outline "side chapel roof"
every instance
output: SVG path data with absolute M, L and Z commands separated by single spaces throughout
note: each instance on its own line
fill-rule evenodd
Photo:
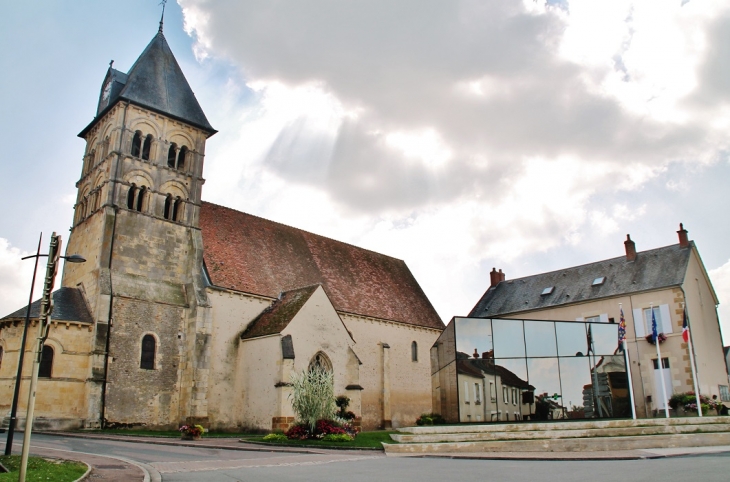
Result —
M 247 339 L 279 333 L 284 330 L 320 285 L 314 285 L 281 293 L 280 297 L 253 320 L 241 335 L 241 339 Z
M 224 288 L 275 298 L 282 292 L 318 284 L 322 285 L 337 311 L 439 329 L 445 328 L 432 305 L 404 262 L 391 257 L 211 203 L 203 202 L 200 209 L 200 225 L 203 237 L 205 265 L 212 284 Z
M 108 104 L 78 136 L 83 137 L 94 124 L 101 117 L 119 100 L 126 100 L 132 103 L 182 121 L 204 130 L 210 135 L 216 133 L 215 129 L 211 126 L 204 113 L 173 54 L 161 30 L 147 46 L 126 75 L 110 66 L 106 77 L 112 79 L 112 87 Z
M 691 252 L 696 248 L 691 240 L 685 249 L 678 244 L 639 252 L 634 261 L 628 261 L 625 255 L 618 257 L 583 265 L 511 280 L 502 281 L 487 290 L 468 316 L 473 317 L 490 317 L 575 303 L 681 285 L 688 268 Z M 594 280 L 605 276 L 605 280 L 602 284 L 593 285 Z M 542 296 L 543 289 L 554 287 L 551 293 Z
M 92 324 L 93 320 L 83 296 L 80 290 L 76 288 L 69 288 L 63 287 L 52 293 L 53 304 L 53 308 L 51 316 L 52 320 L 81 322 Z M 26 306 L 18 310 L 0 319 L 0 320 L 21 319 L 25 319 L 27 308 Z M 41 299 L 32 302 L 31 307 L 30 318 L 35 319 L 39 318 Z

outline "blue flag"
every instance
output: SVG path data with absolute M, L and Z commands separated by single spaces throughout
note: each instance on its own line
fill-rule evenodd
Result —
M 653 308 L 651 309 L 652 315 L 652 338 L 655 343 L 656 343 L 658 336 L 657 328 L 657 324 Z

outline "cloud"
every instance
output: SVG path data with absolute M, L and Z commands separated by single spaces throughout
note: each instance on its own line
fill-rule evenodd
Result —
M 21 260 L 21 258 L 30 254 L 10 245 L 7 239 L 0 237 L 0 317 L 5 316 L 27 305 L 34 264 L 32 259 Z M 34 298 L 39 298 L 41 294 L 43 273 L 37 276 L 34 294 Z M 41 261 L 39 268 L 40 273 L 43 269 L 44 265 Z
M 730 336 L 730 259 L 725 264 L 715 269 L 709 270 L 709 275 L 719 299 L 720 303 L 718 310 L 718 314 L 720 319 L 722 331 L 725 337 Z
M 568 2 L 460 1 L 284 2 L 179 0 L 198 59 L 223 59 L 241 69 L 235 82 L 247 85 L 246 103 L 233 103 L 221 131 L 230 131 L 222 144 L 209 143 L 204 198 L 406 259 L 445 319 L 473 304 L 482 289 L 460 280 L 444 292 L 442 279 L 485 279 L 484 264 L 511 263 L 528 254 L 542 253 L 618 232 L 619 227 L 646 215 L 646 206 L 639 197 L 629 204 L 621 193 L 638 193 L 675 164 L 711 167 L 728 150 L 727 129 L 730 124 L 730 108 L 707 100 L 726 92 L 725 44 L 729 6 L 719 1 L 683 5 L 625 0 L 601 4 L 577 0 Z M 683 182 L 671 180 L 664 189 L 682 191 Z

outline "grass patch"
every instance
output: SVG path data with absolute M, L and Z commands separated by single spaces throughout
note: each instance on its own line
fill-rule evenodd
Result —
M 73 433 L 87 434 L 110 435 L 147 437 L 170 438 L 181 438 L 181 433 L 177 430 L 165 431 L 161 431 L 138 429 L 98 429 L 94 430 L 78 430 Z M 202 439 L 209 438 L 240 438 L 255 435 L 249 432 L 239 433 L 217 432 L 205 432 Z
M 86 472 L 87 468 L 85 464 L 79 462 L 48 459 L 37 457 L 29 457 L 26 476 L 26 482 L 34 482 L 38 481 L 71 482 L 79 478 Z M 0 473 L 0 482 L 14 482 L 18 480 L 21 457 L 13 455 L 11 456 L 0 456 L 0 462 L 11 471 L 7 473 Z
M 374 431 L 370 432 L 360 432 L 355 439 L 351 441 L 336 442 L 332 441 L 316 440 L 300 440 L 264 441 L 262 435 L 246 436 L 241 437 L 243 441 L 260 442 L 275 445 L 285 446 L 304 447 L 353 448 L 382 449 L 381 442 L 392 443 L 397 443 L 390 438 L 390 434 L 397 433 L 394 431 Z

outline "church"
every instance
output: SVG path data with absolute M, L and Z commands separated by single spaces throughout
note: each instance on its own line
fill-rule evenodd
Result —
M 429 349 L 443 329 L 443 323 L 404 261 L 201 200 L 206 141 L 217 132 L 207 119 L 160 29 L 126 74 L 110 65 L 102 84 L 95 119 L 78 134 L 86 141 L 73 221 L 65 252 L 84 256 L 86 263 L 65 265 L 60 288 L 55 292 L 50 334 L 44 346 L 36 402 L 36 428 L 127 427 L 175 429 L 182 423 L 199 423 L 212 430 L 285 429 L 295 421 L 289 398 L 291 375 L 317 365 L 333 371 L 335 395 L 345 395 L 363 430 L 411 425 L 421 413 L 432 411 Z M 9 413 L 26 307 L 0 319 L 0 410 Z M 18 415 L 22 428 L 32 363 L 27 352 Z M 30 340 L 37 329 L 39 301 L 31 306 Z

